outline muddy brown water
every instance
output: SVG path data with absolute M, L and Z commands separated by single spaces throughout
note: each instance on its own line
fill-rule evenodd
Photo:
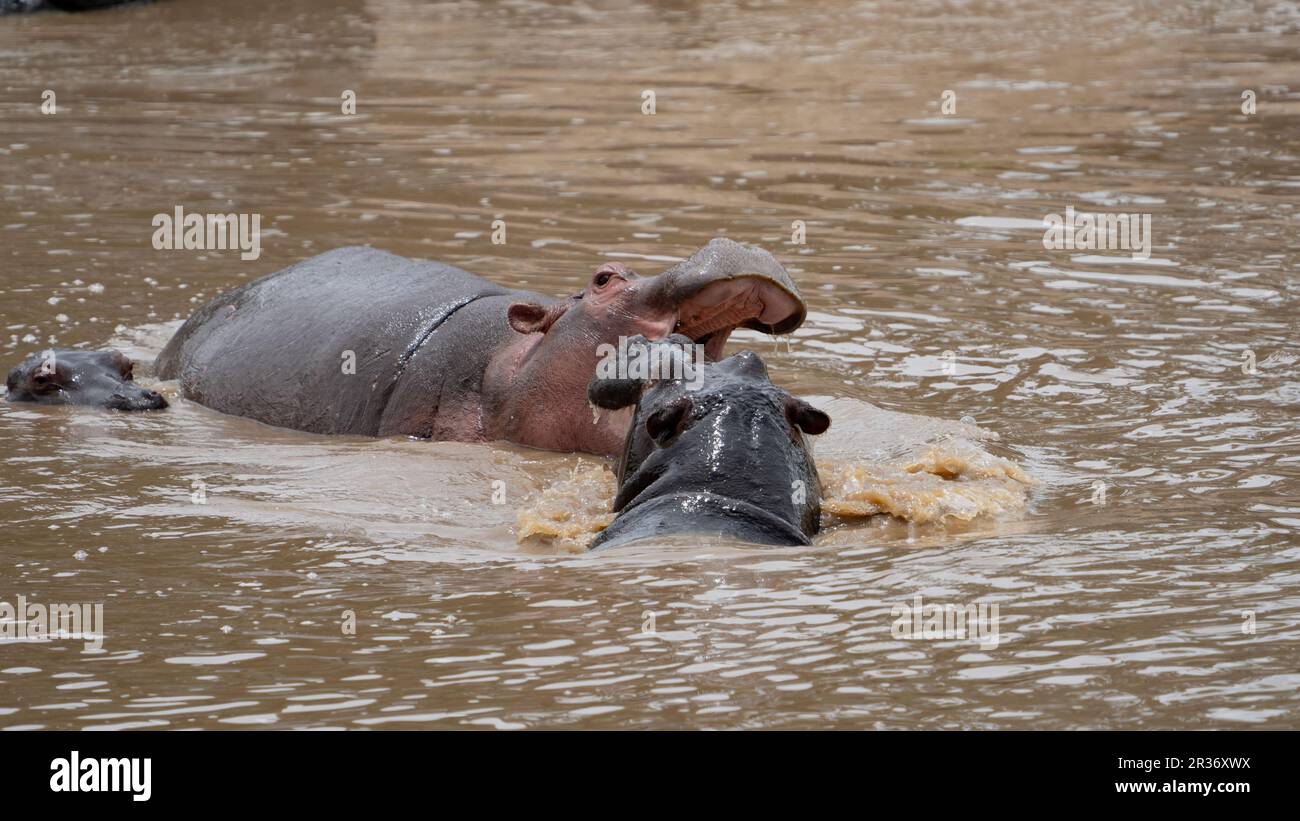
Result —
M 0 17 L 0 349 L 7 365 L 40 348 L 120 346 L 147 359 L 188 312 L 220 291 L 333 247 L 357 243 L 454 263 L 496 280 L 558 295 L 574 291 L 604 258 L 654 272 L 719 234 L 767 246 L 790 268 L 809 302 L 809 322 L 787 341 L 738 333 L 728 348 L 755 347 L 784 387 L 827 404 L 836 420 L 817 457 L 849 469 L 911 446 L 949 445 L 961 418 L 999 437 L 978 447 L 1033 476 L 1025 508 L 963 521 L 834 520 L 813 549 L 762 550 L 689 539 L 592 556 L 518 542 L 520 518 L 548 488 L 566 487 L 578 504 L 600 504 L 599 460 L 499 446 L 317 437 L 223 416 L 186 402 L 147 416 L 0 404 L 0 601 L 103 604 L 102 649 L 77 640 L 0 641 L 0 726 L 7 728 L 379 727 L 784 728 L 1196 728 L 1300 726 L 1300 527 L 1296 244 L 1300 171 L 1300 10 L 1288 3 L 873 3 L 429 4 L 397 0 L 170 1 L 94 14 Z M 263 214 L 261 255 L 153 250 L 151 218 L 176 208 Z M 1067 208 L 1152 215 L 1152 255 L 1044 249 L 1040 220 Z M 924 602 L 999 605 L 999 644 L 896 637 L 895 606 Z M 492 220 L 507 222 L 507 244 L 491 244 Z M 356 116 L 340 113 L 343 91 L 356 91 Z M 55 91 L 56 114 L 40 112 L 44 90 Z M 794 220 L 806 224 L 807 244 L 791 243 Z M 1243 90 L 1256 93 L 1257 112 L 1243 114 Z M 655 91 L 655 114 L 642 114 L 644 90 Z

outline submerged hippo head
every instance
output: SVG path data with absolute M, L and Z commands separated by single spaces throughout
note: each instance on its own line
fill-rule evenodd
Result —
M 52 405 L 57 404 L 92 405 L 121 410 L 145 410 L 166 408 L 168 402 L 158 393 L 141 387 L 132 382 L 133 362 L 116 350 L 102 351 L 52 350 L 30 356 L 9 373 L 7 381 L 8 399 L 13 402 L 29 402 Z
M 617 471 L 618 491 L 613 507 L 619 518 L 590 545 L 593 549 L 673 533 L 701 533 L 727 536 L 756 544 L 807 545 L 820 526 L 820 481 L 804 436 L 823 433 L 831 422 L 826 414 L 772 384 L 763 361 L 753 352 L 743 351 L 721 361 L 703 363 L 702 378 L 593 378 L 588 391 L 592 404 L 611 410 L 632 406 L 636 408 Z M 662 348 L 691 344 L 690 338 L 673 335 Z
M 807 310 L 795 285 L 777 259 L 762 249 L 718 237 L 684 261 L 655 276 L 643 277 L 619 262 L 600 264 L 584 291 L 549 305 L 519 301 L 508 307 L 509 326 L 529 339 L 514 361 L 512 407 L 506 415 L 516 422 L 504 437 L 524 442 L 561 440 L 558 448 L 615 453 L 626 435 L 627 414 L 608 414 L 600 421 L 575 426 L 571 420 L 582 417 L 584 391 L 605 346 L 639 335 L 656 342 L 676 333 L 702 345 L 707 359 L 720 360 L 730 332 L 741 326 L 772 334 L 790 333 L 804 321 Z M 565 424 L 569 442 L 556 431 L 524 429 L 557 424 Z M 548 407 L 547 416 L 527 412 L 532 407 Z

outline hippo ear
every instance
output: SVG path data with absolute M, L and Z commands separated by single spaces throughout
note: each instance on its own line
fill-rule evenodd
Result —
M 812 435 L 818 435 L 826 431 L 829 427 L 831 422 L 830 418 L 826 413 L 799 399 L 791 397 L 787 400 L 785 409 L 787 418 L 790 424 L 799 428 L 802 432 Z
M 679 397 L 671 403 L 653 412 L 647 419 L 645 424 L 647 432 L 656 443 L 663 447 L 674 436 L 684 430 L 693 406 L 693 401 L 687 394 Z
M 534 303 L 519 302 L 511 304 L 508 309 L 507 316 L 508 322 L 515 331 L 522 334 L 541 333 L 546 333 L 554 322 L 568 309 L 568 302 L 560 302 L 547 307 Z
M 108 358 L 112 367 L 116 368 L 124 377 L 128 379 L 132 378 L 133 372 L 133 361 L 119 351 L 114 349 L 106 352 Z

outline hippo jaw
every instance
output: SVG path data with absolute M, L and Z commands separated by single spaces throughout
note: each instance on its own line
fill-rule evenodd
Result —
M 807 310 L 797 288 L 782 265 L 766 250 L 717 237 L 686 260 L 661 274 L 653 282 L 654 292 L 647 297 L 668 307 L 671 313 L 669 319 L 644 328 L 652 341 L 662 340 L 672 333 L 679 333 L 704 346 L 706 359 L 720 361 L 730 332 L 741 326 L 776 335 L 791 332 L 805 321 Z
M 774 334 L 799 326 L 807 312 L 797 294 L 793 294 L 770 280 L 755 276 L 744 275 L 707 285 L 680 305 L 673 332 L 687 336 L 696 343 L 705 345 L 705 357 L 712 362 L 721 359 L 728 337 L 735 328 L 742 326 Z

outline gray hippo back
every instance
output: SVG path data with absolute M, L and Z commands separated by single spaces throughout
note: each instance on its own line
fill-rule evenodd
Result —
M 744 350 L 721 361 L 702 364 L 702 377 L 657 380 L 592 378 L 588 395 L 594 405 L 611 410 L 635 404 L 635 413 L 617 470 L 618 490 L 613 508 L 619 517 L 591 543 L 591 549 L 602 549 L 638 540 L 688 533 L 729 537 L 750 543 L 774 545 L 808 545 L 820 526 L 820 480 L 804 435 L 824 433 L 831 421 L 826 414 L 772 384 L 762 359 Z M 687 346 L 691 340 L 675 336 L 668 343 Z M 628 346 L 649 344 L 635 338 Z
M 384 412 L 413 356 L 457 311 L 481 298 L 507 298 L 511 292 L 452 266 L 404 258 L 365 247 L 349 247 L 320 255 L 220 295 L 191 316 L 159 355 L 155 367 L 161 379 L 177 379 L 186 397 L 220 411 L 312 433 L 383 434 Z M 436 412 L 437 395 L 428 402 Z

